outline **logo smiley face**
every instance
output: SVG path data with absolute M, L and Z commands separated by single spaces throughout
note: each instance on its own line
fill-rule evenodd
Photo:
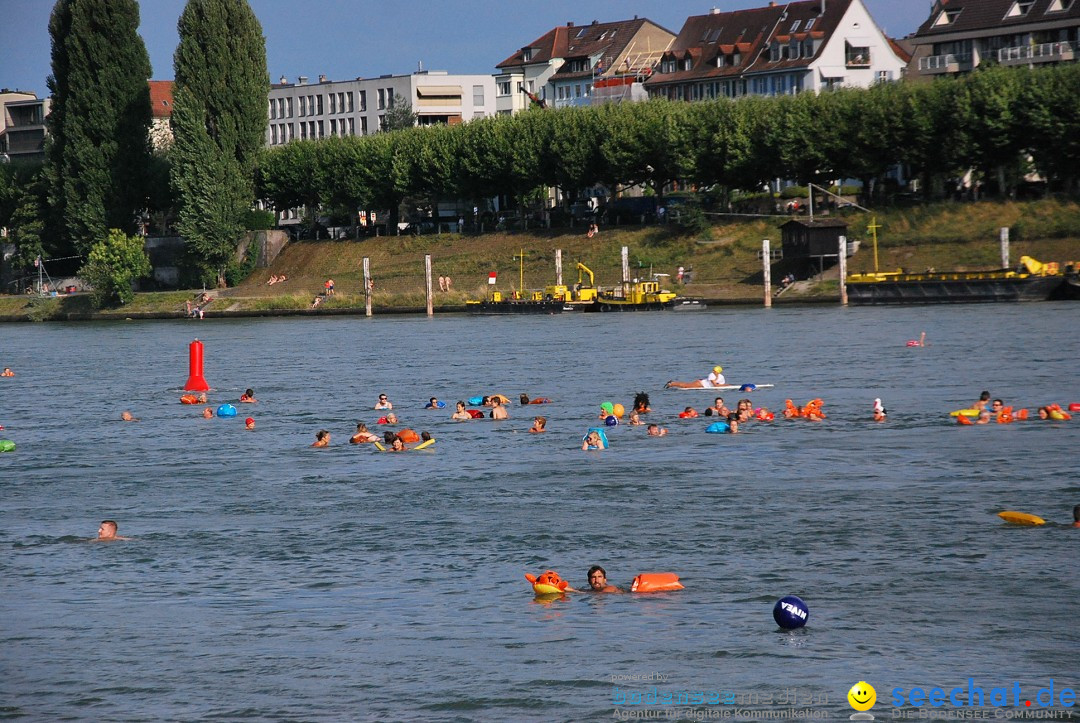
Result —
M 864 681 L 858 681 L 849 691 L 847 696 L 850 706 L 857 711 L 867 711 L 875 705 L 876 701 L 876 691 L 872 686 Z

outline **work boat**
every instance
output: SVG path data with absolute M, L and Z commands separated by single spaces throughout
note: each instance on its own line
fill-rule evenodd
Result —
M 493 291 L 483 300 L 466 300 L 466 309 L 469 313 L 482 314 L 557 314 L 563 312 L 563 303 L 549 298 L 545 298 L 541 291 L 512 292 L 504 295 L 501 291 Z
M 674 306 L 676 294 L 669 291 L 661 290 L 658 281 L 641 281 L 635 280 L 624 282 L 618 287 L 608 290 L 601 289 L 597 294 L 595 303 L 584 308 L 585 311 L 597 311 L 601 312 L 616 311 L 636 311 L 669 309 Z

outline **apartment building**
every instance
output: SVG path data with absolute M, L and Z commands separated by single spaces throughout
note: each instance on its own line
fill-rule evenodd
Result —
M 373 134 L 382 128 L 388 110 L 403 100 L 411 104 L 419 125 L 456 124 L 491 115 L 495 113 L 495 82 L 491 75 L 456 75 L 441 71 L 419 71 L 406 75 L 385 75 L 378 78 L 331 82 L 321 75 L 317 83 L 309 83 L 307 77 L 301 76 L 292 84 L 283 76 L 278 83 L 270 86 L 266 145 L 280 145 L 296 139 Z
M 936 0 L 927 19 L 911 39 L 915 47 L 908 74 L 920 78 L 963 73 L 989 62 L 1007 66 L 1036 66 L 1050 63 L 1075 62 L 1080 56 L 1080 0 Z
M 650 96 L 689 101 L 723 97 L 733 98 L 749 95 L 771 96 L 829 89 L 844 86 L 861 87 L 900 79 L 910 57 L 881 31 L 861 0 L 806 0 L 784 3 L 771 2 L 765 7 L 726 12 L 714 9 L 711 14 L 689 17 L 669 50 L 663 54 L 659 69 L 644 84 Z
M 659 58 L 675 38 L 674 33 L 650 21 L 636 16 L 630 20 L 602 23 L 594 20 L 589 25 L 577 26 L 572 22 L 552 29 L 498 64 L 496 109 L 499 114 L 517 113 L 533 103 L 541 103 L 546 107 L 563 107 L 609 101 L 644 99 L 645 94 L 641 84 L 651 73 Z
M 51 106 L 51 99 L 39 99 L 33 92 L 15 91 L 4 89 L 0 91 L 0 153 L 4 156 L 3 160 L 17 161 L 28 160 L 43 160 L 46 131 L 45 121 Z

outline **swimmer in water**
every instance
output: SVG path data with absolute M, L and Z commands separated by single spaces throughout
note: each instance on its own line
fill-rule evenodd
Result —
M 113 520 L 103 520 L 99 526 L 98 535 L 91 541 L 112 541 L 129 540 L 132 538 L 117 535 L 118 523 Z
M 374 442 L 379 440 L 377 435 L 369 431 L 365 423 L 359 421 L 356 426 L 356 432 L 349 440 L 351 444 L 356 444 Z
M 122 421 L 130 422 L 131 421 L 139 421 L 139 419 L 133 416 L 131 412 L 127 410 L 122 412 L 121 417 Z
M 1080 505 L 1076 505 L 1073 509 L 1073 513 L 1074 521 L 1072 527 L 1076 528 L 1080 528 Z
M 377 422 L 379 424 L 398 424 L 398 419 L 394 413 L 390 411 L 385 417 L 381 417 Z
M 11 377 L 15 376 L 15 374 L 10 367 L 5 367 L 2 373 L 0 373 L 0 377 Z
M 643 414 L 651 412 L 649 395 L 645 392 L 640 392 L 635 395 L 632 409 L 639 414 Z
M 400 436 L 394 435 L 390 443 L 388 450 L 392 452 L 397 452 L 406 451 L 407 449 L 404 442 Z
M 393 405 L 388 399 L 387 394 L 380 394 L 377 402 L 373 409 L 378 410 L 389 410 L 393 409 Z
M 972 405 L 972 408 L 976 409 L 980 411 L 985 410 L 990 400 L 991 396 L 989 391 L 983 391 L 980 395 L 979 400 Z
M 454 420 L 468 420 L 472 419 L 472 415 L 470 415 L 466 409 L 465 401 L 458 401 L 456 404 L 456 411 L 450 418 Z
M 882 422 L 886 421 L 886 411 L 883 406 L 880 398 L 874 398 L 873 415 L 873 421 L 878 422 Z
M 725 417 L 731 412 L 726 406 L 722 397 L 715 397 L 714 404 L 712 407 L 713 412 L 719 416 Z
M 668 430 L 655 424 L 649 424 L 647 428 L 647 432 L 648 436 L 664 436 L 668 434 Z
M 991 415 L 990 411 L 984 408 L 980 411 L 977 419 L 975 424 L 989 424 L 991 421 Z
M 586 436 L 582 443 L 581 449 L 584 451 L 595 450 L 601 450 L 606 449 L 606 445 L 598 432 L 592 429 Z
M 600 565 L 594 565 L 589 569 L 587 574 L 590 590 L 594 592 L 609 593 L 615 593 L 624 592 L 617 587 L 607 583 L 606 572 Z
M 197 402 L 200 403 L 204 404 L 208 402 L 207 396 L 208 395 L 204 392 L 197 397 Z
M 253 389 L 249 388 L 240 396 L 239 401 L 243 403 L 257 403 Z
M 547 419 L 541 415 L 534 418 L 534 422 L 532 426 L 528 431 L 531 433 L 542 433 L 546 432 Z
M 635 410 L 630 413 L 628 420 L 628 424 L 635 426 L 640 426 L 646 424 L 641 420 L 639 411 Z
M 207 419 L 214 418 L 214 413 L 213 408 L 207 407 L 202 411 L 202 416 Z
M 501 398 L 497 397 L 492 397 L 491 399 L 492 409 L 490 413 L 490 417 L 495 420 L 508 419 L 508 414 L 506 410 L 503 406 Z
M 728 429 L 728 433 L 733 434 L 737 434 L 739 431 L 738 427 L 741 420 L 741 415 L 736 412 L 732 412 L 727 416 Z
M 716 365 L 708 376 L 704 379 L 688 382 L 670 381 L 665 384 L 665 388 L 706 388 L 717 387 L 726 385 L 726 379 L 722 373 L 723 369 L 721 365 Z
M 318 431 L 316 435 L 316 441 L 309 446 L 313 447 L 328 447 L 331 440 L 331 433 L 324 429 Z
M 442 408 L 446 405 L 443 403 L 438 401 L 436 397 L 431 397 L 429 401 L 425 406 L 425 409 L 437 409 Z
M 255 421 L 253 417 L 249 417 L 245 419 L 245 428 L 251 430 L 255 429 Z

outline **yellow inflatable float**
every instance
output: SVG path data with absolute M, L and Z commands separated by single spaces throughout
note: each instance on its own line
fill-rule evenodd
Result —
M 998 516 L 1006 522 L 1019 525 L 1036 526 L 1044 525 L 1046 521 L 1042 518 L 1031 514 L 1015 511 L 1003 511 L 998 513 Z
M 950 412 L 950 416 L 957 417 L 961 416 L 966 417 L 978 417 L 980 413 L 978 409 L 969 408 L 967 409 L 963 409 L 957 410 Z

